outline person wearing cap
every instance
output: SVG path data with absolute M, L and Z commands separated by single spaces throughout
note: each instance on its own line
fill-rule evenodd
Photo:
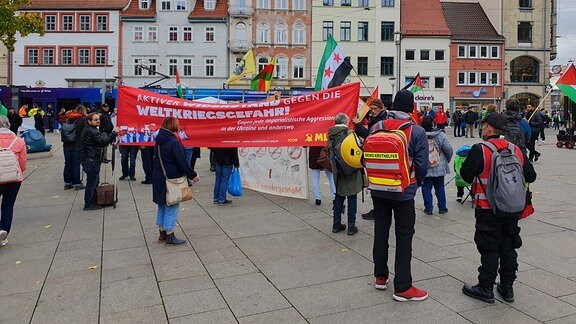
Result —
M 402 192 L 392 192 L 375 190 L 371 190 L 375 217 L 373 255 L 375 283 L 375 289 L 386 289 L 389 276 L 388 260 L 389 234 L 393 215 L 395 222 L 396 250 L 395 254 L 394 285 L 394 293 L 393 298 L 398 301 L 420 301 L 429 297 L 426 291 L 418 289 L 412 285 L 411 265 L 412 253 L 412 241 L 415 230 L 415 197 L 417 189 L 424 181 L 429 167 L 428 150 L 428 143 L 425 130 L 419 125 L 413 124 L 406 129 L 408 148 L 408 153 L 412 167 L 411 184 Z M 407 90 L 401 90 L 395 95 L 392 111 L 388 111 L 388 119 L 411 121 L 414 102 L 414 94 Z M 382 123 L 386 125 L 386 119 Z
M 370 111 L 367 117 L 368 119 L 368 126 L 366 127 L 359 118 L 355 117 L 351 120 L 355 126 L 355 133 L 364 140 L 369 134 L 369 132 L 373 125 L 382 120 L 386 119 L 388 109 L 389 105 L 383 103 L 383 101 L 379 99 L 375 99 L 370 102 Z M 374 220 L 374 214 L 373 210 L 361 215 L 363 219 L 368 220 Z
M 496 217 L 491 209 L 486 196 L 487 185 L 490 172 L 492 152 L 488 146 L 478 143 L 471 147 L 467 159 L 463 162 L 460 172 L 462 179 L 468 183 L 472 183 L 473 201 L 475 208 L 476 229 L 474 239 L 477 249 L 481 256 L 481 265 L 478 269 L 478 283 L 473 286 L 466 283 L 462 289 L 465 295 L 490 303 L 494 302 L 493 288 L 498 272 L 500 275 L 500 282 L 497 287 L 497 291 L 506 302 L 514 302 L 514 294 L 512 286 L 515 280 L 518 267 L 516 250 L 521 246 L 520 230 L 517 218 Z M 510 143 L 503 136 L 507 130 L 507 118 L 497 112 L 485 117 L 482 121 L 482 134 L 483 140 L 492 143 L 496 148 L 501 149 L 507 148 Z M 518 146 L 514 146 L 523 168 L 524 177 L 526 182 L 531 183 L 535 181 L 536 174 L 532 164 L 528 162 L 526 155 Z

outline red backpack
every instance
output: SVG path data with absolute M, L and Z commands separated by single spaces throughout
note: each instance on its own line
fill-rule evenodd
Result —
M 405 120 L 388 119 L 379 122 L 373 126 L 370 134 L 364 142 L 363 149 L 363 159 L 367 174 L 368 182 L 368 188 L 372 190 L 403 193 L 408 186 L 416 181 L 408 151 L 413 122 Z

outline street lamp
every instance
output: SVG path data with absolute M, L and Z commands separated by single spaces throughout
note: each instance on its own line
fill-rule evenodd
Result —
M 396 76 L 400 81 L 401 61 L 401 45 L 402 35 L 401 31 L 396 31 L 398 32 L 394 32 L 395 43 L 397 50 L 397 56 L 396 54 L 397 60 L 397 71 Z M 399 92 L 400 82 L 396 82 L 396 92 Z
M 498 81 L 496 77 L 495 77 L 491 79 L 491 80 L 493 87 L 493 101 L 494 105 L 498 105 L 496 104 L 497 100 L 496 91 L 496 86 Z
M 393 98 L 395 87 L 396 78 L 395 77 L 391 77 L 387 80 L 389 80 L 391 87 L 391 92 Z

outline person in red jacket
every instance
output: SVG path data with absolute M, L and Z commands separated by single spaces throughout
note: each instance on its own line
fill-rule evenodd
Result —
M 438 110 L 435 115 L 434 119 L 434 123 L 436 124 L 438 129 L 442 129 L 442 130 L 446 127 L 448 120 L 448 118 L 442 106 L 439 106 Z

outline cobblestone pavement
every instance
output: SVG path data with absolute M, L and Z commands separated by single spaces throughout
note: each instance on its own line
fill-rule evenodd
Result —
M 575 198 L 576 151 L 555 148 L 552 133 L 549 129 L 549 143 L 537 147 L 544 154 L 536 164 L 539 179 L 533 186 L 536 214 L 521 222 L 524 245 L 519 251 L 519 275 L 515 285 L 516 301 L 512 305 L 499 300 L 491 305 L 468 298 L 460 292 L 464 282 L 475 283 L 480 259 L 473 242 L 474 220 L 470 203 L 462 205 L 455 202 L 456 192 L 452 182 L 448 187 L 449 214 L 425 216 L 421 196 L 417 196 L 417 219 L 412 266 L 415 285 L 429 291 L 430 298 L 424 302 L 400 303 L 392 300 L 392 286 L 385 292 L 372 288 L 372 260 L 373 222 L 358 219 L 359 233 L 353 236 L 331 233 L 331 206 L 325 178 L 322 206 L 315 206 L 314 201 L 285 198 L 248 191 L 230 206 L 217 206 L 212 203 L 213 173 L 208 171 L 207 150 L 197 164 L 201 182 L 193 186 L 194 200 L 181 205 L 177 236 L 188 240 L 187 245 L 168 247 L 156 242 L 155 207 L 151 200 L 151 187 L 140 184 L 142 173 L 139 161 L 136 182 L 118 181 L 120 201 L 115 209 L 83 212 L 83 191 L 62 190 L 63 155 L 57 136 L 49 134 L 49 141 L 56 144 L 53 157 L 30 159 L 26 179 L 18 197 L 13 226 L 8 245 L 0 250 L 0 323 L 372 323 L 539 323 L 576 323 L 576 229 Z M 447 130 L 455 148 L 479 139 L 454 138 Z M 365 203 L 359 203 L 359 213 L 370 211 L 372 202 L 367 195 Z M 390 254 L 394 256 L 394 237 L 392 232 Z

